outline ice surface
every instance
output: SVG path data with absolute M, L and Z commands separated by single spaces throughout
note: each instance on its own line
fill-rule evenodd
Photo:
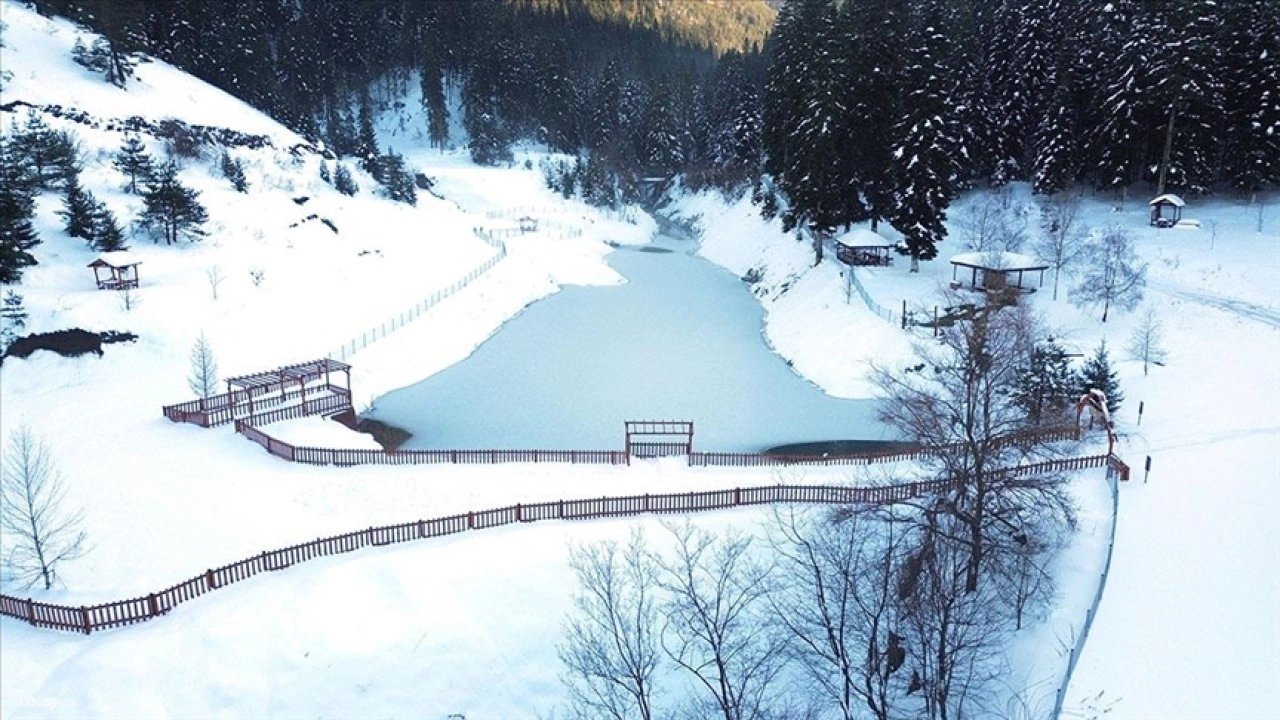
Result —
M 834 398 L 797 374 L 763 341 L 761 307 L 741 279 L 692 254 L 694 243 L 664 237 L 652 247 L 618 249 L 608 260 L 629 282 L 613 287 L 572 287 L 529 307 L 465 360 L 415 385 L 379 397 L 370 416 L 414 432 L 405 449 L 483 448 L 600 449 L 621 447 L 624 420 L 670 419 L 695 420 L 695 448 L 713 451 L 758 451 L 777 444 L 834 439 L 883 439 L 885 430 L 875 420 L 871 401 Z

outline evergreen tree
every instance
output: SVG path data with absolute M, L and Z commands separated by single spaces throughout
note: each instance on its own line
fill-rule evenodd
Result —
M 373 126 L 372 113 L 369 99 L 366 95 L 361 97 L 359 107 L 355 154 L 360 159 L 362 169 L 371 174 L 377 182 L 382 182 L 381 172 L 379 168 L 379 155 L 376 134 Z
M 321 160 L 319 164 L 319 175 L 322 181 L 329 185 L 333 182 L 327 161 Z
M 427 113 L 427 129 L 429 142 L 432 147 L 443 149 L 448 141 L 449 117 L 444 88 L 443 72 L 438 62 L 433 57 L 423 64 L 421 71 L 420 87 L 422 98 L 422 103 Z
M 24 329 L 28 315 L 25 309 L 23 296 L 11 289 L 6 289 L 2 304 L 0 304 L 0 355 L 3 355 L 18 337 L 20 332 Z
M 1235 188 L 1251 195 L 1269 187 L 1280 187 L 1280 6 L 1269 0 L 1242 0 L 1223 5 L 1228 14 L 1227 68 L 1230 80 L 1226 85 L 1226 116 L 1229 120 L 1228 137 L 1230 150 L 1225 157 L 1226 177 Z
M 125 249 L 125 233 L 116 218 L 105 203 L 99 202 L 94 205 L 92 216 L 92 229 L 90 239 L 90 245 L 96 250 L 102 252 L 113 252 Z
M 1120 390 L 1115 372 L 1111 368 L 1105 342 L 1104 340 L 1091 357 L 1087 359 L 1080 373 L 1077 396 L 1082 395 L 1092 389 L 1099 389 L 1106 395 L 1108 411 L 1113 418 L 1123 402 L 1124 396 Z
M 385 191 L 388 198 L 414 206 L 417 200 L 415 179 L 412 172 L 407 168 L 403 157 L 392 151 L 381 157 L 379 164 L 382 169 Z
M 956 179 L 958 172 L 959 134 L 947 95 L 951 80 L 946 63 L 949 52 L 947 40 L 940 32 L 941 14 L 935 0 L 925 0 L 913 31 L 908 36 L 906 77 L 909 92 L 903 103 L 903 112 L 897 128 L 893 161 L 898 188 L 891 223 L 904 237 L 898 252 L 911 256 L 911 272 L 917 272 L 919 261 L 937 257 L 937 245 L 947 234 L 945 226 L 946 210 L 956 193 Z
M 1062 415 L 1079 395 L 1078 389 L 1081 382 L 1071 367 L 1065 350 L 1052 337 L 1032 349 L 1027 367 L 1019 371 L 1014 385 L 1013 396 L 1016 403 L 1026 412 L 1028 421 L 1033 424 L 1051 424 L 1062 419 Z
M 160 166 L 143 195 L 145 207 L 140 219 L 143 226 L 151 231 L 157 240 L 162 236 L 170 246 L 184 236 L 195 241 L 204 235 L 202 225 L 208 220 L 207 212 L 199 200 L 199 193 L 181 184 L 177 177 L 177 168 L 171 161 Z
M 25 165 L 22 158 L 15 156 L 11 142 L 0 138 L 0 284 L 15 284 L 20 281 L 25 268 L 37 264 L 30 252 L 40 241 L 32 222 L 34 211 L 33 200 L 28 181 L 29 166 Z
M 24 179 L 33 189 L 44 190 L 64 188 L 67 181 L 79 168 L 74 138 L 69 132 L 52 130 L 35 109 L 28 112 L 26 121 L 21 131 L 13 135 L 11 151 L 33 170 Z
M 125 188 L 128 193 L 139 194 L 139 183 L 144 185 L 151 180 L 154 164 L 137 134 L 128 134 L 114 160 L 114 167 L 128 178 L 128 183 Z
M 345 164 L 338 162 L 334 174 L 334 186 L 337 191 L 345 195 L 354 196 L 358 191 L 358 187 L 350 171 Z
M 232 157 L 229 152 L 224 150 L 220 159 L 220 169 L 224 177 L 228 179 L 237 192 L 247 193 L 248 186 L 243 164 L 240 159 Z
M 69 236 L 86 240 L 91 240 L 93 228 L 93 213 L 97 203 L 92 193 L 86 190 L 80 185 L 78 172 L 68 180 L 63 201 L 63 207 L 58 214 L 63 218 L 65 225 L 65 230 Z

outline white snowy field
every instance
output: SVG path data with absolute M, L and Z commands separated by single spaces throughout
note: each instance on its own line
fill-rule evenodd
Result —
M 75 106 L 102 117 L 169 117 L 270 135 L 282 150 L 232 151 L 249 166 L 251 192 L 237 195 L 211 168 L 214 158 L 188 164 L 181 179 L 200 190 L 213 218 L 210 237 L 200 244 L 164 247 L 137 238 L 130 249 L 142 257 L 140 304 L 126 311 L 115 294 L 96 291 L 86 265 L 95 255 L 62 232 L 52 194 L 40 201 L 38 265 L 22 281 L 31 333 L 73 327 L 135 331 L 137 343 L 105 346 L 105 357 L 10 359 L 0 368 L 0 423 L 5 433 L 22 422 L 47 441 L 68 484 L 68 504 L 85 509 L 91 552 L 63 568 L 65 586 L 34 598 L 76 605 L 133 597 L 260 551 L 364 527 L 528 501 L 790 482 L 876 482 L 896 467 L 862 475 L 836 470 L 788 474 L 690 469 L 673 460 L 612 469 L 554 466 L 315 468 L 285 464 L 228 431 L 174 425 L 160 417 L 160 405 L 187 399 L 188 350 L 201 331 L 210 339 L 223 377 L 317 357 L 399 313 L 492 256 L 470 228 L 509 224 L 485 218 L 485 211 L 537 206 L 585 230 L 580 238 L 547 231 L 509 239 L 510 256 L 470 287 L 352 358 L 357 406 L 462 360 L 511 316 L 564 285 L 624 282 L 603 260 L 608 243 L 647 243 L 653 222 L 625 223 L 547 192 L 536 170 L 476 168 L 462 156 L 427 151 L 402 132 L 393 140 L 414 166 L 436 178 L 440 201 L 423 192 L 415 209 L 377 198 L 360 172 L 361 195 L 347 199 L 318 180 L 318 157 L 285 154 L 293 134 L 222 93 L 159 63 L 144 64 L 127 92 L 113 88 L 67 59 L 75 31 L 4 0 L 4 99 Z M 1125 393 L 1119 452 L 1135 469 L 1134 481 L 1122 487 L 1116 554 L 1106 596 L 1067 701 L 1076 717 L 1280 717 L 1280 451 L 1280 329 L 1280 205 L 1257 233 L 1253 208 L 1226 200 L 1192 202 L 1186 215 L 1219 222 L 1212 251 L 1208 231 L 1150 231 L 1141 203 L 1113 213 L 1104 198 L 1088 199 L 1092 224 L 1123 223 L 1135 231 L 1153 278 L 1147 301 L 1164 319 L 1170 362 L 1144 378 L 1138 363 L 1118 362 Z M 565 560 L 570 543 L 624 536 L 634 524 L 662 534 L 656 519 L 519 526 L 319 560 L 217 591 L 150 623 L 79 638 L 0 618 L 0 717 L 421 716 L 550 717 L 563 701 L 554 649 L 573 584 Z M 846 299 L 838 265 L 809 269 L 809 251 L 740 203 L 707 194 L 680 198 L 673 210 L 701 220 L 704 256 L 738 274 L 762 266 L 767 339 L 798 371 L 835 396 L 868 397 L 867 362 L 897 363 L 910 351 L 907 335 Z M 1108 532 L 1105 490 L 1099 472 L 1082 474 L 1080 538 L 1061 563 L 1061 605 L 1012 648 L 1027 683 L 1049 683 L 1060 666 L 1058 639 L 1079 627 Z M 77 133 L 86 152 L 84 184 L 125 218 L 138 206 L 109 162 L 121 136 L 50 120 Z M 1032 297 L 1081 353 L 1105 339 L 1119 359 L 1136 315 L 1116 314 L 1106 325 L 1043 292 Z M 947 246 L 914 277 L 904 263 L 861 275 L 882 305 L 929 300 L 934 285 L 950 277 Z M 359 446 L 369 440 L 316 419 L 272 427 L 290 441 Z M 765 515 L 746 510 L 699 517 L 711 527 L 755 527 Z M 288 227 L 313 212 L 334 222 L 337 235 L 315 222 Z M 207 275 L 216 266 L 226 276 L 214 301 Z M 1141 463 L 1153 456 L 1151 482 L 1142 485 Z M 386 119 L 380 128 L 388 139 L 404 119 Z

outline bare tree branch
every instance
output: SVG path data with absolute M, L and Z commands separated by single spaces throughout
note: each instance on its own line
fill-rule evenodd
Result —
M 63 562 L 81 556 L 85 550 L 86 536 L 82 529 L 83 515 L 78 511 L 68 511 L 65 505 L 65 487 L 45 444 L 25 426 L 19 426 L 8 439 L 0 481 L 0 536 L 4 570 L 12 579 L 28 588 L 40 583 L 48 591 L 57 580 L 58 569 Z

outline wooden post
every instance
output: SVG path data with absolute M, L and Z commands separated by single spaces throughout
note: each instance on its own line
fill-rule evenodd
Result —
M 418 523 L 418 538 L 422 539 L 426 537 L 425 528 L 425 520 L 420 520 Z
M 90 622 L 88 609 L 84 606 L 80 606 L 81 624 L 81 628 L 84 634 L 89 635 L 92 629 Z
M 30 624 L 35 625 L 34 601 L 29 597 L 26 602 L 26 609 L 27 619 Z
M 157 599 L 155 593 L 148 594 L 148 600 L 149 616 L 152 617 L 159 615 Z
M 214 573 L 211 569 L 207 569 L 205 577 L 206 585 L 209 590 L 213 590 L 218 588 L 216 581 L 216 577 Z
M 468 512 L 466 516 L 467 528 L 470 529 L 474 529 L 474 512 Z
M 518 502 L 515 507 L 515 513 L 517 522 L 523 521 L 522 512 L 522 505 Z

